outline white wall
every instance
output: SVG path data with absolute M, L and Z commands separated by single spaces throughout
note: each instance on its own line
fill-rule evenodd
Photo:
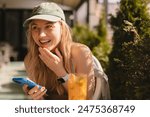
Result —
M 96 0 L 90 0 L 89 2 L 90 6 L 89 11 L 90 9 L 89 14 L 89 24 L 90 28 L 93 28 L 98 25 L 100 17 L 100 13 L 101 13 L 102 6 L 99 5 L 101 4 L 97 4 Z
M 86 2 L 83 4 L 82 5 L 77 11 L 76 14 L 77 18 L 76 16 L 77 19 L 77 23 L 78 22 L 82 24 L 86 24 L 87 10 L 87 3 Z

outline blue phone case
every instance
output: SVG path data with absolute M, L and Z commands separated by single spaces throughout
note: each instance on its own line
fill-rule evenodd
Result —
M 12 78 L 13 81 L 18 84 L 22 86 L 25 84 L 27 84 L 30 89 L 31 89 L 36 86 L 38 86 L 40 90 L 41 86 L 30 80 L 26 78 Z

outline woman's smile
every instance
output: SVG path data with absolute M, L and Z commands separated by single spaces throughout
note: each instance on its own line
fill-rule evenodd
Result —
M 52 41 L 48 39 L 41 39 L 43 40 L 39 40 L 42 45 L 44 44 L 48 44 Z

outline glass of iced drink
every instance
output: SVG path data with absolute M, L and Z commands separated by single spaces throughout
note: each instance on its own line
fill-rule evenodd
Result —
M 68 84 L 68 96 L 69 100 L 86 100 L 87 98 L 87 76 L 83 74 L 71 74 L 69 75 Z

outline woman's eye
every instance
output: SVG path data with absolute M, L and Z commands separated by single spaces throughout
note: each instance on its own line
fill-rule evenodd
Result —
M 33 30 L 37 30 L 38 29 L 37 26 L 32 26 L 31 29 Z
M 52 29 L 53 25 L 48 25 L 47 24 L 46 29 Z

